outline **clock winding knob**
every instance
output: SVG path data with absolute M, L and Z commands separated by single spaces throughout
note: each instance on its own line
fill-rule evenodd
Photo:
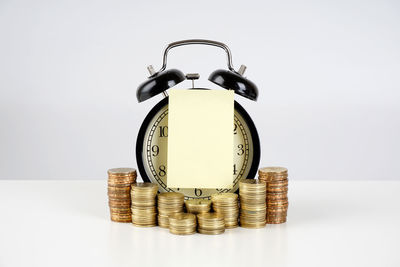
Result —
M 197 73 L 190 73 L 186 74 L 186 79 L 191 80 L 192 82 L 192 88 L 194 88 L 194 80 L 196 80 L 200 78 L 200 75 Z
M 239 74 L 242 75 L 243 75 L 247 68 L 245 65 L 241 65 L 238 71 Z

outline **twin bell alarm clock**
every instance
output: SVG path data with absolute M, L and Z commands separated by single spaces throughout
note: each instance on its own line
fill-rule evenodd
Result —
M 199 78 L 198 74 L 185 74 L 177 69 L 167 69 L 167 55 L 170 49 L 186 45 L 209 45 L 224 49 L 227 55 L 227 69 L 218 69 L 211 73 L 208 80 L 226 90 L 233 90 L 237 94 L 256 102 L 258 95 L 258 90 L 255 84 L 243 76 L 246 67 L 242 65 L 237 72 L 233 67 L 231 51 L 224 43 L 208 40 L 194 39 L 180 41 L 169 44 L 165 49 L 163 55 L 163 63 L 161 69 L 156 72 L 152 66 L 147 67 L 151 76 L 137 88 L 137 98 L 140 103 L 160 94 L 165 97 L 153 107 L 143 121 L 138 134 L 136 145 L 136 156 L 137 164 L 140 174 L 144 181 L 158 184 L 160 192 L 180 192 L 184 194 L 186 199 L 197 198 L 209 199 L 212 194 L 226 192 L 237 192 L 239 185 L 239 180 L 247 178 L 251 179 L 255 177 L 260 159 L 260 142 L 256 128 L 250 116 L 238 102 L 234 102 L 233 151 L 233 164 L 232 168 L 233 184 L 231 189 L 189 188 L 167 188 L 168 171 L 167 167 L 168 119 L 168 95 L 167 90 L 187 79 L 192 81 Z M 191 88 L 195 89 L 209 89 L 207 88 Z M 208 168 L 204 166 L 205 173 Z

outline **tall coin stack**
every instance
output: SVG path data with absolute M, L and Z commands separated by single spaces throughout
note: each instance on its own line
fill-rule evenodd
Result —
M 133 225 L 138 226 L 147 227 L 156 226 L 157 223 L 156 218 L 157 213 L 156 210 L 156 198 L 158 190 L 157 184 L 153 183 L 149 183 L 137 183 L 132 185 L 131 192 L 131 201 L 132 221 Z
M 117 222 L 131 222 L 131 198 L 130 193 L 131 189 L 131 185 L 136 182 L 137 173 L 135 169 L 131 168 L 116 168 L 108 170 L 108 192 L 109 204 L 111 220 Z
M 201 213 L 206 213 L 210 211 L 211 207 L 211 202 L 210 200 L 200 199 L 191 199 L 185 201 L 186 211 L 189 213 L 196 214 L 194 215 Z
M 259 179 L 267 183 L 267 224 L 278 224 L 286 222 L 287 218 L 288 204 L 288 170 L 283 167 L 267 167 L 259 169 Z
M 239 207 L 238 204 L 238 195 L 234 193 L 218 193 L 220 194 L 215 194 L 211 195 L 211 199 L 214 211 L 223 215 L 224 216 L 225 228 L 234 228 L 238 226 Z
M 169 228 L 169 216 L 175 213 L 179 213 L 183 212 L 184 199 L 184 195 L 182 193 L 174 192 L 166 192 L 158 194 L 158 222 L 159 226 L 165 228 Z
M 240 206 L 240 226 L 247 228 L 260 228 L 266 226 L 266 183 L 259 180 L 253 179 L 242 179 L 239 184 Z
M 222 214 L 216 213 L 202 213 L 197 215 L 198 223 L 198 232 L 202 234 L 207 234 L 212 235 L 221 234 L 225 232 L 225 227 L 224 218 Z
M 176 213 L 169 216 L 169 229 L 170 233 L 176 234 L 179 235 L 187 235 L 196 233 L 196 215 L 188 213 Z

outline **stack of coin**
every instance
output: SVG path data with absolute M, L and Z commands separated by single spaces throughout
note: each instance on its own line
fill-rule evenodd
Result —
M 247 228 L 260 228 L 265 226 L 266 222 L 266 183 L 255 179 L 242 179 L 239 184 L 240 206 L 240 226 Z
M 185 235 L 194 234 L 196 231 L 196 215 L 188 213 L 177 213 L 169 215 L 169 229 L 170 233 L 176 234 L 179 235 Z
M 287 218 L 288 202 L 288 170 L 283 167 L 267 167 L 259 169 L 259 179 L 267 183 L 267 224 L 278 224 L 286 222 Z
M 225 227 L 224 218 L 222 214 L 216 213 L 201 213 L 197 215 L 198 223 L 198 232 L 202 234 L 208 234 L 213 235 L 220 234 L 224 233 L 225 229 Z
M 215 194 L 211 195 L 211 199 L 214 211 L 223 215 L 224 217 L 225 224 L 225 228 L 234 228 L 238 226 L 239 207 L 238 204 L 238 195 L 234 193 L 218 193 L 220 194 Z
M 132 185 L 131 194 L 131 199 L 132 223 L 136 226 L 140 226 L 147 227 L 156 226 L 156 198 L 158 190 L 157 184 L 151 183 L 136 183 Z
M 108 170 L 108 192 L 110 212 L 111 220 L 118 222 L 131 222 L 131 197 L 130 195 L 131 185 L 136 182 L 137 173 L 135 169 L 131 168 L 116 168 Z
M 202 213 L 206 213 L 210 211 L 211 207 L 211 202 L 210 200 L 200 199 L 189 199 L 191 200 L 186 200 L 185 203 L 186 209 L 188 213 L 197 214 Z
M 184 199 L 184 195 L 182 193 L 172 192 L 166 192 L 158 194 L 158 223 L 160 227 L 167 228 L 169 227 L 169 221 L 168 217 L 173 214 L 175 213 L 179 213 L 183 212 Z

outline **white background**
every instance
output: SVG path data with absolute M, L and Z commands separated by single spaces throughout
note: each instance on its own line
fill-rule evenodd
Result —
M 162 51 L 167 43 L 187 38 L 203 38 L 221 41 L 231 46 L 235 68 L 243 64 L 248 66 L 246 76 L 258 85 L 260 93 L 258 103 L 236 96 L 237 100 L 244 105 L 254 120 L 259 131 L 262 147 L 261 166 L 282 165 L 289 168 L 291 179 L 399 179 L 400 167 L 400 4 L 396 1 L 195 1 L 14 1 L 0 0 L 0 179 L 104 179 L 108 168 L 123 166 L 136 166 L 134 151 L 137 132 L 146 114 L 162 97 L 158 96 L 139 105 L 136 100 L 136 87 L 149 76 L 145 67 L 152 63 L 157 70 L 161 64 Z M 226 66 L 225 52 L 211 47 L 192 46 L 174 49 L 170 54 L 168 67 L 177 67 L 186 73 L 199 72 L 202 78 L 196 85 L 215 88 L 206 78 L 212 71 Z M 190 82 L 185 82 L 180 88 L 190 87 Z

